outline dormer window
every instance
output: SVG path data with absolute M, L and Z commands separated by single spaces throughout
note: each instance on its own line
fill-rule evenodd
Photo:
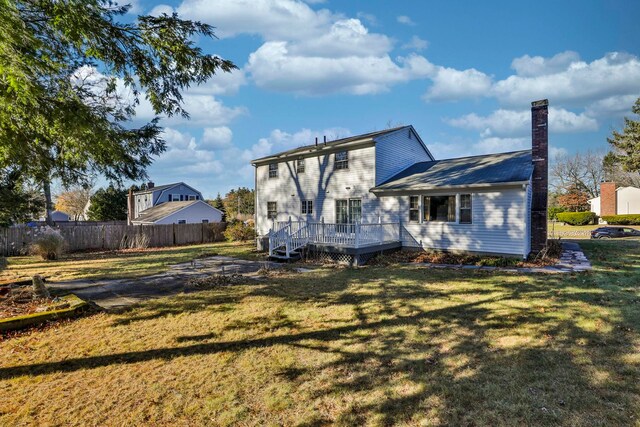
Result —
M 339 152 L 335 153 L 335 164 L 334 168 L 337 170 L 344 169 L 348 169 L 348 151 L 341 151 L 343 152 Z
M 269 164 L 269 178 L 277 178 L 278 176 L 278 163 L 273 163 Z

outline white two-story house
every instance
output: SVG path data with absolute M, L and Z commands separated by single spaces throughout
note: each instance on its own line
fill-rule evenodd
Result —
M 533 250 L 540 250 L 546 239 L 547 157 L 547 101 L 537 101 L 532 109 L 533 150 L 440 160 L 436 160 L 412 126 L 405 126 L 302 147 L 255 160 L 256 226 L 259 247 L 269 246 L 272 253 L 276 250 L 288 253 L 305 246 L 321 246 L 326 250 L 357 255 L 367 250 L 374 251 L 393 243 L 399 246 L 508 255 L 525 257 Z
M 223 216 L 221 212 L 204 201 L 201 192 L 182 182 L 164 185 L 156 186 L 150 181 L 143 189 L 129 193 L 128 201 L 129 223 L 137 225 L 150 224 L 170 224 L 207 223 L 220 222 Z

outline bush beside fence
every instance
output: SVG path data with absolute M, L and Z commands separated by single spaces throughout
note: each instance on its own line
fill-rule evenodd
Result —
M 582 225 L 595 224 L 598 218 L 596 214 L 592 212 L 562 212 L 557 214 L 557 220 L 566 223 L 570 225 Z
M 223 233 L 226 228 L 226 223 L 217 223 L 199 224 L 134 225 L 90 225 L 53 227 L 65 238 L 66 251 L 74 251 L 94 249 L 101 249 L 110 250 L 135 247 L 162 247 L 191 244 L 216 242 L 226 240 Z M 0 228 L 0 255 L 5 256 L 21 255 L 25 253 L 44 227 L 11 227 L 9 228 Z
M 623 214 L 619 215 L 602 216 L 601 218 L 609 224 L 612 225 L 640 225 L 640 214 Z

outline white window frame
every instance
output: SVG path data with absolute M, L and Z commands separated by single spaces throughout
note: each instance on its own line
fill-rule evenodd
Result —
M 277 219 L 278 210 L 277 209 L 277 202 L 275 201 L 268 201 L 267 204 L 267 219 Z M 275 209 L 274 210 L 270 210 L 269 208 L 271 203 L 273 203 L 275 207 Z M 272 214 L 273 212 L 273 216 Z
M 334 153 L 334 170 L 348 170 L 349 168 L 349 151 L 344 150 L 346 151 L 342 151 Z M 346 158 L 339 160 L 338 159 L 338 155 L 340 154 L 344 154 Z
M 459 193 L 459 201 L 458 205 L 459 213 L 458 224 L 473 224 L 473 197 L 472 193 Z M 462 222 L 462 210 L 469 210 L 469 221 Z M 463 201 L 462 203 L 463 196 L 469 196 L 469 207 L 463 207 Z
M 207 219 L 202 219 L 202 223 L 204 224 L 208 224 L 209 222 L 209 220 Z
M 304 173 L 306 172 L 306 168 L 305 159 L 303 158 L 296 160 L 296 173 L 299 174 Z
M 277 178 L 278 176 L 278 170 L 279 168 L 278 163 L 269 163 L 268 168 L 268 178 L 270 179 Z
M 421 199 L 422 197 L 418 195 L 413 195 L 415 196 L 409 196 L 409 222 L 414 223 L 420 223 L 421 217 Z M 416 198 L 417 199 L 417 203 L 415 208 L 412 208 L 411 205 L 412 198 Z M 411 213 L 412 211 L 416 211 L 417 215 L 417 219 L 413 220 L 411 218 Z
M 195 195 L 188 195 L 188 201 L 197 200 L 197 196 Z
M 184 219 L 178 219 L 177 222 L 177 224 L 186 224 L 186 220 Z
M 312 215 L 313 213 L 313 201 L 311 200 L 301 200 L 301 214 L 304 215 Z

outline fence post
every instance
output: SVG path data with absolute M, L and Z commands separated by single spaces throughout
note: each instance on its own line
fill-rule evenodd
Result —
M 176 240 L 175 223 L 172 223 L 172 239 L 173 243 L 172 246 L 175 246 L 176 244 Z
M 360 223 L 356 221 L 355 226 L 355 247 L 358 248 L 359 248 L 360 242 Z

